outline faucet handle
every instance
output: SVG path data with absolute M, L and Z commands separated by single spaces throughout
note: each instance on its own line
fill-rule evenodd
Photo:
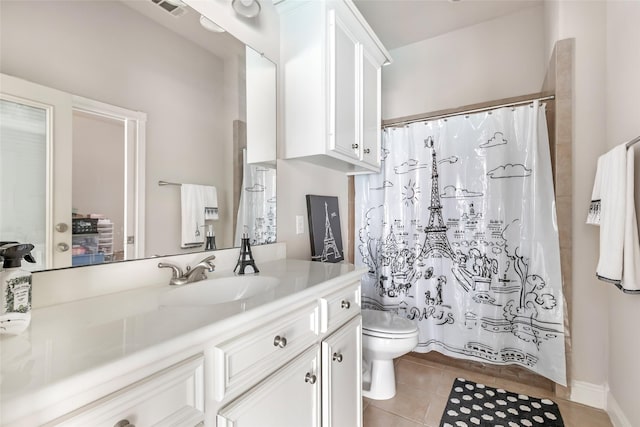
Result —
M 173 264 L 160 262 L 159 264 L 158 262 L 158 268 L 171 268 L 172 270 L 172 277 L 173 279 L 177 279 L 183 277 L 183 272 L 181 268 Z
M 213 264 L 209 261 L 213 261 L 216 257 L 215 255 L 211 255 L 200 261 L 206 263 Z

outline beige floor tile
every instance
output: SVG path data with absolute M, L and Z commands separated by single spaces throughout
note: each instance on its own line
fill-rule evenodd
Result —
M 525 378 L 517 378 L 507 372 L 500 378 L 461 368 L 457 368 L 407 355 L 396 360 L 395 368 L 396 370 L 397 396 L 393 399 L 386 401 L 373 401 L 365 398 L 363 403 L 364 417 L 364 427 L 425 427 L 438 427 L 454 380 L 459 377 L 497 388 L 502 388 L 511 392 L 527 394 L 534 397 L 549 398 L 558 403 L 566 427 L 613 427 L 606 412 L 562 399 L 554 395 L 552 391 L 539 387 L 534 387 L 527 383 Z
M 432 397 L 431 402 L 428 409 L 424 420 L 424 424 L 434 426 L 438 426 L 447 403 L 447 397 L 437 396 L 437 395 Z
M 396 383 L 402 383 L 416 389 L 428 391 L 434 391 L 433 385 L 441 375 L 441 370 L 428 366 L 401 359 L 395 367 Z
M 607 413 L 605 411 L 557 398 L 554 400 L 558 405 L 566 427 L 612 427 L 612 424 Z
M 432 393 L 424 390 L 415 389 L 403 383 L 398 383 L 396 395 L 394 398 L 386 400 L 370 400 L 370 405 L 386 411 L 420 423 L 424 420 L 428 408 L 431 401 L 431 397 Z
M 390 413 L 371 405 L 370 404 L 364 412 L 363 427 L 419 427 L 423 425 Z

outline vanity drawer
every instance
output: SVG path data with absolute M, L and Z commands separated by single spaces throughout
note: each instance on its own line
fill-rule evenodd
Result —
M 361 306 L 360 281 L 357 281 L 347 288 L 338 291 L 320 299 L 320 332 L 325 333 L 332 330 L 341 325 L 351 318 L 359 314 Z
M 132 425 L 139 426 L 197 426 L 204 421 L 204 357 L 200 354 L 159 372 L 85 406 L 46 425 L 51 426 L 83 426 L 108 427 Z
M 245 388 L 257 382 L 276 370 L 316 341 L 318 333 L 318 305 L 314 302 L 294 312 L 251 330 L 246 333 L 218 344 L 213 349 L 213 392 L 215 400 L 220 401 L 231 392 Z

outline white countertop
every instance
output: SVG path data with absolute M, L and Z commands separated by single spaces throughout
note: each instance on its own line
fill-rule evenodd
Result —
M 284 259 L 259 265 L 261 276 L 277 277 L 281 283 L 273 289 L 244 300 L 194 307 L 162 307 L 159 302 L 161 295 L 176 288 L 168 285 L 149 287 L 32 310 L 31 326 L 20 336 L 0 335 L 0 415 L 0 421 L 16 419 L 30 412 L 48 407 L 97 382 L 143 368 L 181 348 L 196 346 L 214 338 L 217 332 L 228 328 L 230 324 L 256 318 L 273 309 L 275 305 L 320 293 L 345 280 L 357 280 L 365 271 L 348 264 L 332 264 Z M 208 273 L 209 278 L 231 276 L 231 272 Z

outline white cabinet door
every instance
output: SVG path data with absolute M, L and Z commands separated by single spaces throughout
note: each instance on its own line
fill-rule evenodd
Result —
M 322 376 L 323 396 L 323 427 L 358 427 L 362 426 L 361 365 L 361 316 L 357 316 L 323 341 L 322 346 L 322 354 L 323 372 Z
M 380 140 L 381 134 L 380 130 L 381 122 L 380 85 L 380 69 L 373 57 L 363 50 L 362 81 L 362 160 L 366 163 L 376 167 L 380 167 Z
M 218 412 L 217 421 L 217 427 L 320 427 L 320 361 L 319 346 L 315 345 L 311 348 L 222 409 Z
M 329 148 L 334 151 L 350 158 L 359 160 L 360 156 L 359 131 L 360 120 L 359 115 L 359 82 L 361 47 L 359 43 L 348 28 L 336 14 L 336 10 L 329 10 L 328 15 L 328 24 L 329 46 L 328 52 L 329 66 Z

